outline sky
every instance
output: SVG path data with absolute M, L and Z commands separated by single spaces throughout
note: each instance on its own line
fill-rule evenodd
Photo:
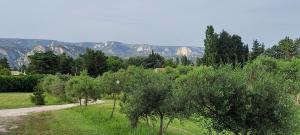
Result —
M 156 45 L 174 45 L 197 46 L 204 46 L 205 32 L 207 25 L 213 25 L 217 33 L 225 30 L 232 34 L 236 34 L 240 35 L 245 43 L 250 45 L 255 38 L 269 47 L 273 45 L 286 36 L 293 38 L 300 37 L 300 0 L 189 0 L 0 0 L 0 38 L 20 38 L 43 39 L 53 39 L 62 41 L 75 42 L 91 41 L 92 42 L 119 41 L 129 43 L 142 43 Z

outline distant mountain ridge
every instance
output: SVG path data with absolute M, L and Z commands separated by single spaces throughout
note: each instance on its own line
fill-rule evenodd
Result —
M 202 57 L 204 52 L 204 47 L 179 46 L 160 46 L 144 44 L 130 44 L 119 42 L 114 41 L 100 42 L 78 42 L 74 43 L 70 42 L 64 42 L 55 40 L 37 39 L 28 39 L 6 38 L 0 38 L 0 57 L 7 57 L 9 61 L 10 67 L 18 67 L 24 64 L 28 64 L 29 62 L 28 56 L 32 55 L 36 52 L 52 51 L 56 54 L 60 54 L 65 53 L 73 57 L 77 57 L 80 53 L 81 54 L 85 52 L 86 48 L 90 48 L 94 50 L 101 50 L 107 55 L 113 55 L 118 56 L 125 59 L 134 56 L 147 56 L 152 50 L 156 53 L 158 53 L 163 56 L 167 58 L 173 58 L 178 57 L 184 55 L 188 56 L 190 59 L 194 60 L 198 57 Z

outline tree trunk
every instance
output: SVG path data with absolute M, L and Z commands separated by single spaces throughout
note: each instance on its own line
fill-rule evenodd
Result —
M 114 113 L 116 101 L 116 96 L 114 92 L 113 94 L 114 102 L 112 112 L 110 118 L 112 118 Z
M 173 117 L 172 119 L 171 117 L 167 124 L 163 130 L 164 130 L 164 134 L 166 134 L 169 124 L 173 121 Z
M 158 135 L 163 135 L 163 115 L 164 114 L 160 113 L 160 126 Z
M 132 128 L 136 128 L 137 126 L 138 121 L 138 117 L 134 117 L 130 119 L 131 125 Z
M 80 107 L 82 105 L 81 102 L 81 95 L 79 98 Z
M 88 100 L 88 95 L 86 93 L 85 98 L 85 106 L 87 106 Z

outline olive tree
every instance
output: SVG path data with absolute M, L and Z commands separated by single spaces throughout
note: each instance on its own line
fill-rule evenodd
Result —
M 63 99 L 67 98 L 65 96 L 65 88 L 64 90 L 65 85 L 65 81 L 57 75 L 48 75 L 42 79 L 39 83 L 38 85 L 40 89 L 41 88 L 44 91 L 52 95 L 53 95 L 62 99 Z
M 170 105 L 172 81 L 168 75 L 167 77 L 164 73 L 154 72 L 154 70 L 148 70 L 138 67 L 129 67 L 126 71 L 126 76 L 127 80 L 124 89 L 124 94 L 121 100 L 121 112 L 126 114 L 129 119 L 131 123 L 132 127 L 136 127 L 138 122 L 139 118 L 144 117 L 157 117 L 159 120 L 159 134 L 162 135 L 166 129 L 169 123 L 168 121 L 165 125 L 164 122 L 170 111 Z
M 117 72 L 107 72 L 97 78 L 96 81 L 99 88 L 100 89 L 106 94 L 112 95 L 110 94 L 112 94 L 114 102 L 113 105 L 113 107 L 110 118 L 111 117 L 112 119 L 115 110 L 116 102 L 116 101 L 120 94 L 124 86 L 126 79 L 124 75 L 124 70 L 120 70 Z
M 100 93 L 95 84 L 95 82 L 94 78 L 90 77 L 87 75 L 87 71 L 82 71 L 84 72 L 81 72 L 80 76 L 75 76 L 70 79 L 66 84 L 66 95 L 73 100 L 77 98 L 79 101 L 81 106 L 81 99 L 84 98 L 85 100 L 85 106 L 87 106 L 88 100 L 90 98 L 94 99 L 94 100 L 100 97 Z
M 294 131 L 295 115 L 294 105 L 291 101 L 287 94 L 283 91 L 283 87 L 280 83 L 281 76 L 266 71 L 268 70 L 260 71 L 265 67 L 253 66 L 249 66 L 242 70 L 232 70 L 232 67 L 225 66 L 217 69 L 206 67 L 201 67 L 194 70 L 176 80 L 175 93 L 185 104 L 187 114 L 195 114 L 199 117 L 204 117 L 210 119 L 212 123 L 211 127 L 217 132 L 229 131 L 237 135 L 241 134 L 245 135 L 249 134 L 290 134 Z

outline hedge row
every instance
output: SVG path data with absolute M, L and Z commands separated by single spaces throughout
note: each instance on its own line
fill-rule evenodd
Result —
M 0 92 L 33 92 L 34 88 L 37 84 L 39 80 L 44 76 L 40 75 L 25 75 L 23 76 L 0 76 Z

